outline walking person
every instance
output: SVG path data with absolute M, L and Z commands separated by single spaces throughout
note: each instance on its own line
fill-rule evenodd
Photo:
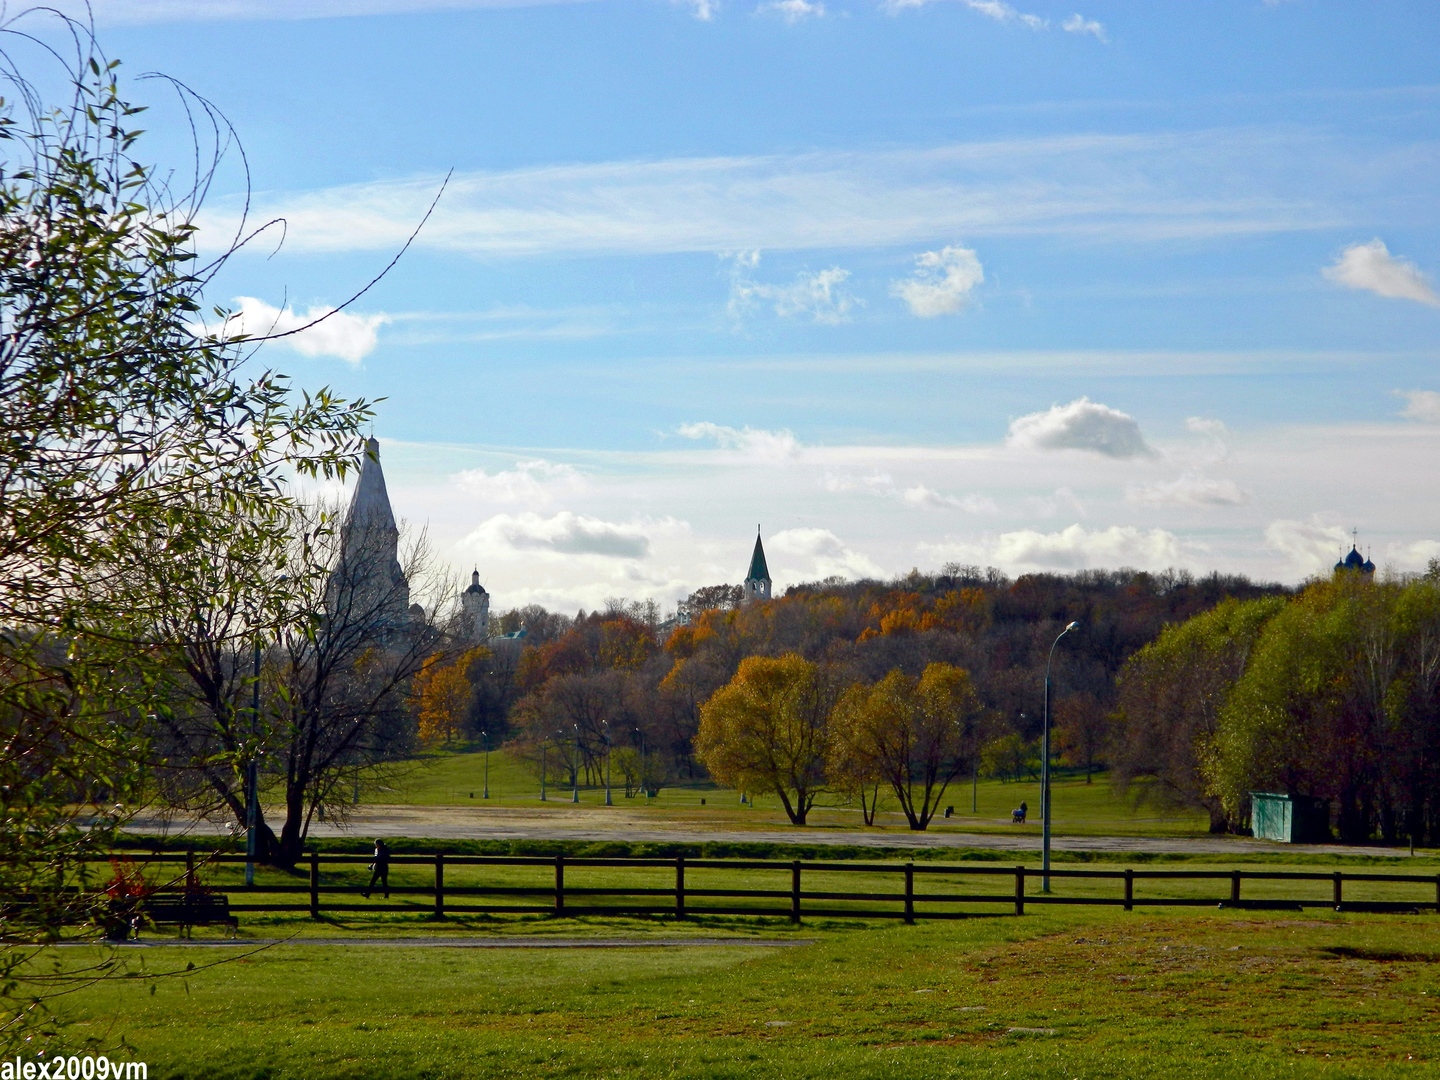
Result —
M 390 857 L 390 850 L 384 840 L 377 838 L 373 854 L 373 860 L 369 867 L 372 871 L 372 876 L 366 889 L 362 894 L 364 898 L 369 898 L 378 880 L 383 890 L 384 898 L 388 899 L 388 873 Z

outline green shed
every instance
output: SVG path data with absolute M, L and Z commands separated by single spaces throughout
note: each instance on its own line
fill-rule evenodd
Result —
M 1257 838 L 1290 843 L 1319 843 L 1331 840 L 1329 822 L 1329 801 L 1309 796 L 1262 792 L 1250 792 L 1252 835 Z

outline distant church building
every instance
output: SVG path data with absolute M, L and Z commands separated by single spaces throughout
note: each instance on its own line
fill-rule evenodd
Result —
M 742 604 L 748 604 L 761 600 L 771 599 L 772 582 L 768 569 L 759 531 L 757 525 L 757 536 L 748 573 L 743 583 Z
M 489 636 L 489 595 L 480 583 L 480 577 L 477 569 L 472 572 L 472 583 L 461 595 L 461 636 L 466 640 L 474 642 L 485 642 Z
M 1362 556 L 1358 551 L 1358 541 L 1352 545 L 1352 551 L 1334 566 L 1335 571 L 1347 571 L 1356 572 L 1367 575 L 1372 575 L 1375 571 L 1375 566 L 1371 560 Z
M 357 486 L 341 530 L 339 559 L 326 588 L 327 613 L 333 625 L 384 634 L 404 629 L 415 615 L 409 601 L 409 584 L 398 561 L 398 533 L 379 460 L 379 442 L 373 438 L 368 439 Z

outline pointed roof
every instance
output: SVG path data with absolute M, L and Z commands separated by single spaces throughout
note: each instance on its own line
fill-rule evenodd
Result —
M 372 437 L 366 440 L 366 453 L 362 461 L 360 476 L 346 520 L 347 529 L 359 528 L 366 529 L 377 526 L 389 531 L 396 531 L 396 524 L 390 504 L 382 469 L 379 460 L 379 441 Z
M 478 567 L 472 573 L 472 580 L 471 585 L 464 591 L 468 594 L 485 594 L 486 591 L 480 583 L 480 578 L 478 572 Z
M 757 525 L 757 537 L 749 569 L 746 580 L 770 580 L 768 569 L 759 531 Z

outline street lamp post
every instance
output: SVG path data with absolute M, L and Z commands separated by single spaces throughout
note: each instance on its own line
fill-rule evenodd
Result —
M 483 798 L 488 800 L 490 796 L 488 785 L 488 759 L 489 755 L 488 738 L 488 733 L 482 730 L 482 742 L 484 749 L 484 785 Z
M 610 764 L 611 742 L 607 724 L 604 730 L 605 748 L 606 752 L 605 759 L 605 785 L 606 789 L 605 800 L 605 806 L 613 806 L 610 777 Z
M 548 752 L 548 738 L 542 744 L 542 765 L 541 784 L 540 801 L 547 801 L 546 786 L 546 767 Z
M 572 776 L 573 782 L 572 803 L 579 803 L 578 788 L 578 775 L 581 756 L 581 749 L 580 736 L 578 728 L 578 724 L 574 725 L 575 737 L 575 756 L 572 765 Z
M 1065 635 L 1080 628 L 1078 621 L 1071 621 L 1055 640 L 1047 659 L 1044 689 L 1044 710 L 1042 734 L 1042 776 L 1041 780 L 1042 826 L 1042 893 L 1050 893 L 1051 802 L 1050 779 L 1050 725 L 1051 665 L 1056 647 Z

